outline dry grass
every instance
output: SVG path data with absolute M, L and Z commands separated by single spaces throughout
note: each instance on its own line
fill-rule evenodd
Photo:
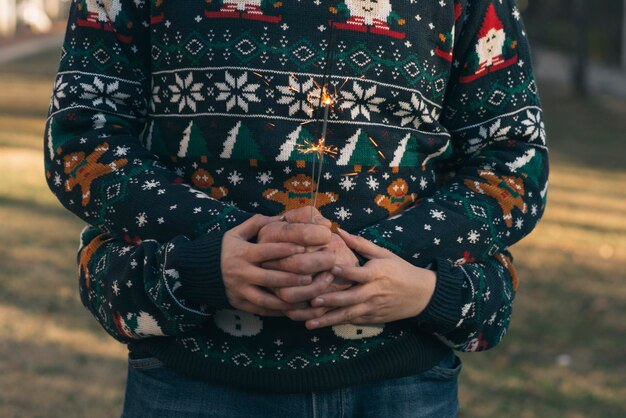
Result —
M 462 417 L 480 417 L 565 418 L 626 416 L 626 361 L 622 352 L 626 344 L 626 268 L 626 159 L 621 141 L 626 131 L 626 104 L 601 99 L 578 101 L 554 87 L 543 86 L 553 162 L 548 210 L 538 229 L 513 250 L 522 280 L 510 333 L 498 349 L 486 353 L 462 355 L 466 366 L 461 381 Z M 59 206 L 43 179 L 42 130 L 58 54 L 53 52 L 0 69 L 0 300 L 0 416 L 4 418 L 57 417 L 119 417 L 125 373 L 125 348 L 107 337 L 79 302 L 73 260 L 82 223 Z

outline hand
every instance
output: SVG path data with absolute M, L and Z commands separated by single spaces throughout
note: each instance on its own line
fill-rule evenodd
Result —
M 323 217 L 317 209 L 309 206 L 287 211 L 282 217 L 287 223 L 268 224 L 259 234 L 258 242 L 293 242 L 307 247 L 307 252 L 333 252 L 336 264 L 358 264 L 358 259 L 352 250 L 348 248 L 344 242 L 338 235 L 330 233 L 331 222 Z M 303 267 L 299 262 L 303 257 L 296 256 L 264 263 L 263 266 L 277 270 L 299 272 Z M 312 229 L 310 221 L 312 218 L 316 226 L 326 227 L 326 230 Z M 317 273 L 329 270 L 332 266 L 325 269 L 320 267 Z M 338 279 L 337 284 L 343 285 L 348 284 L 344 281 Z M 309 235 L 315 232 L 315 236 Z
M 293 303 L 308 302 L 319 296 L 329 293 L 345 290 L 353 286 L 354 282 L 335 276 L 329 271 L 325 271 L 316 275 L 310 285 L 293 287 L 286 287 L 274 289 L 274 293 L 286 302 Z M 333 234 L 331 242 L 326 248 L 334 253 L 336 261 L 335 265 L 345 265 L 354 266 L 358 265 L 358 259 L 354 253 L 337 234 Z M 324 314 L 331 309 L 325 308 L 316 308 L 308 307 L 304 309 L 298 309 L 284 312 L 286 316 L 293 320 L 302 321 L 316 318 Z M 265 264 L 282 271 L 281 260 L 277 260 Z
M 315 319 L 307 320 L 306 325 L 308 329 L 312 329 L 341 324 L 381 324 L 416 316 L 426 308 L 435 290 L 436 274 L 432 271 L 414 266 L 401 258 L 365 239 L 339 229 L 339 234 L 349 247 L 370 260 L 363 266 L 343 265 L 334 267 L 331 271 L 333 275 L 359 283 L 348 290 L 326 294 L 311 301 L 312 307 L 332 309 Z
M 227 297 L 231 305 L 238 309 L 264 316 L 284 316 L 283 311 L 302 308 L 304 305 L 289 304 L 263 288 L 276 288 L 310 284 L 312 280 L 310 275 L 261 268 L 260 263 L 306 253 L 306 248 L 300 245 L 286 242 L 270 243 L 254 243 L 250 242 L 259 232 L 261 228 L 271 223 L 279 221 L 280 217 L 268 217 L 260 215 L 256 215 L 225 233 L 222 241 L 221 264 L 221 269 Z
M 309 206 L 293 210 L 286 213 L 276 222 L 269 223 L 260 229 L 257 239 L 257 243 L 277 243 L 284 242 L 296 244 L 307 248 L 306 253 L 294 255 L 261 264 L 265 268 L 300 274 L 312 275 L 329 270 L 335 265 L 335 255 L 326 246 L 332 242 L 332 234 L 330 230 L 331 223 L 320 215 L 319 211 Z M 314 223 L 311 223 L 311 216 L 313 212 Z
M 346 289 L 352 286 L 351 282 L 332 276 L 328 271 L 336 264 L 347 264 L 358 265 L 358 259 L 354 253 L 337 234 L 332 234 L 330 242 L 326 245 L 308 246 L 307 252 L 321 252 L 326 253 L 330 251 L 334 256 L 335 263 L 314 276 L 312 284 L 307 286 L 285 287 L 271 290 L 283 300 L 290 303 L 298 303 L 308 301 L 322 294 Z M 317 225 L 323 225 L 330 229 L 331 222 L 321 216 L 318 210 L 309 206 L 289 211 L 283 215 L 284 220 L 299 229 L 304 225 L 309 225 L 312 218 Z M 300 265 L 304 257 L 294 256 L 283 259 L 264 263 L 263 268 L 300 273 L 305 266 Z M 286 312 L 287 316 L 294 320 L 305 320 L 326 313 L 321 309 L 313 309 L 309 308 L 302 310 L 294 310 Z M 271 235 L 275 241 L 280 238 L 289 239 L 284 236 L 280 237 L 279 232 L 268 232 L 273 228 L 278 230 L 281 226 L 277 225 L 268 225 L 261 234 L 260 241 L 267 243 Z M 299 237 L 301 245 L 308 245 L 302 241 L 302 237 Z M 322 264 L 317 264 L 318 268 L 322 268 Z M 325 253 L 322 258 L 327 261 Z M 310 261 L 316 261 L 312 257 Z

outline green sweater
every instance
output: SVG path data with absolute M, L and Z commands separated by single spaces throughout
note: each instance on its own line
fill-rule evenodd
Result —
M 237 7 L 228 1 L 140 2 L 121 0 L 104 8 L 85 1 L 73 4 L 45 134 L 45 166 L 50 188 L 68 209 L 86 221 L 78 257 L 81 300 L 110 334 L 134 349 L 158 357 L 170 368 L 187 375 L 231 385 L 278 392 L 306 392 L 347 386 L 373 380 L 412 374 L 430 368 L 452 348 L 473 352 L 495 346 L 503 338 L 509 323 L 517 280 L 507 248 L 531 232 L 544 211 L 548 170 L 543 121 L 526 38 L 514 1 L 381 2 L 374 12 L 340 1 L 256 2 Z M 312 203 L 310 190 L 313 156 L 301 150 L 321 136 L 323 112 L 317 99 L 322 85 L 327 85 L 334 101 L 328 117 L 327 144 L 339 150 L 335 158 L 325 157 L 316 203 L 322 214 L 349 232 L 359 234 L 416 265 L 437 271 L 437 285 L 431 302 L 420 316 L 392 323 L 367 326 L 346 325 L 308 332 L 302 323 L 283 318 L 266 318 L 233 309 L 226 296 L 220 268 L 222 234 L 257 213 L 276 214 Z M 457 34 L 453 46 L 440 35 L 453 32 Z

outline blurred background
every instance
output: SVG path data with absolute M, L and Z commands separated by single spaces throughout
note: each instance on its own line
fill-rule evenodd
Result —
M 551 183 L 546 214 L 534 233 L 512 249 L 521 280 L 509 334 L 497 349 L 481 354 L 463 354 L 465 368 L 461 378 L 461 417 L 512 417 L 533 418 L 626 417 L 626 0 L 519 0 L 535 55 L 535 65 L 543 98 L 551 157 Z M 0 418 L 58 417 L 118 417 L 121 409 L 126 367 L 126 349 L 105 334 L 79 302 L 74 262 L 81 222 L 61 207 L 45 185 L 42 149 L 44 123 L 58 63 L 68 4 L 62 0 L 0 0 Z

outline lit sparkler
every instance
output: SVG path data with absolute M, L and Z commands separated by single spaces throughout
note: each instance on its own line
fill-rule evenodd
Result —
M 319 87 L 319 99 L 315 98 L 313 93 L 309 95 L 309 101 L 319 101 L 320 105 L 324 107 L 321 136 L 316 143 L 311 143 L 307 141 L 300 147 L 300 153 L 307 154 L 315 153 L 319 162 L 317 176 L 316 173 L 316 164 L 314 158 L 312 164 L 312 173 L 311 177 L 314 181 L 311 185 L 311 198 L 312 202 L 311 217 L 311 222 L 313 222 L 313 210 L 316 206 L 320 185 L 324 160 L 325 155 L 335 156 L 338 152 L 338 148 L 334 146 L 330 146 L 326 144 L 326 139 L 329 115 L 331 107 L 334 105 L 334 101 L 326 85 Z
M 312 171 L 311 198 L 312 202 L 311 215 L 311 223 L 313 223 L 313 209 L 316 208 L 318 194 L 320 187 L 324 158 L 326 154 L 333 156 L 337 154 L 338 150 L 337 147 L 326 145 L 326 141 L 328 122 L 330 111 L 334 105 L 335 101 L 329 91 L 330 72 L 333 66 L 334 53 L 333 42 L 333 25 L 331 21 L 329 35 L 329 40 L 326 53 L 325 66 L 322 84 L 315 83 L 317 89 L 309 93 L 308 98 L 308 102 L 313 103 L 318 102 L 318 108 L 323 108 L 322 127 L 321 134 L 317 143 L 311 144 L 307 142 L 301 147 L 300 152 L 306 154 L 315 153 L 319 162 L 317 176 L 316 171 L 315 157 L 312 163 Z

